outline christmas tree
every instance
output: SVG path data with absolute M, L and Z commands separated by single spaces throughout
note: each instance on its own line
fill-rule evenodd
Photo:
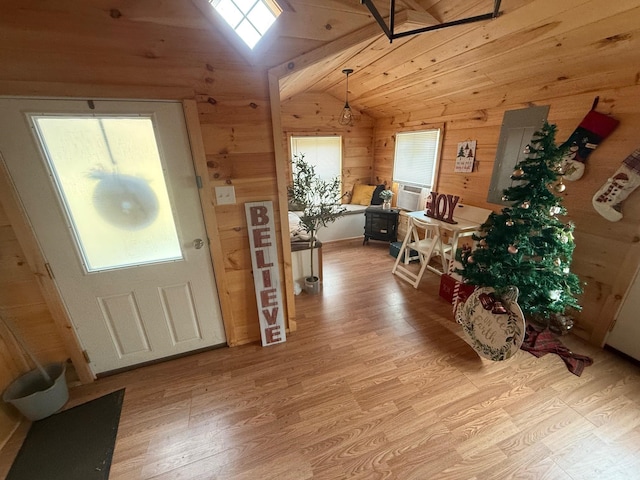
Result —
M 567 308 L 580 309 L 575 295 L 582 293 L 580 280 L 569 270 L 575 245 L 573 236 L 574 224 L 563 224 L 557 216 L 566 214 L 561 198 L 554 193 L 566 190 L 562 181 L 561 162 L 563 149 L 555 145 L 556 126 L 545 123 L 541 131 L 536 132 L 532 141 L 525 151 L 527 157 L 516 165 L 512 175 L 513 185 L 504 191 L 503 200 L 512 202 L 510 207 L 504 208 L 500 214 L 492 213 L 474 238 L 477 242 L 475 250 L 464 252 L 461 257 L 463 269 L 458 271 L 467 283 L 494 288 L 498 296 L 507 292 L 511 285 L 519 288 L 518 302 L 527 320 L 544 325 L 557 322 Z

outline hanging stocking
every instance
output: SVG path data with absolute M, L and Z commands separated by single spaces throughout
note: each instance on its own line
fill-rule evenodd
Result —
M 597 96 L 591 109 L 570 137 L 561 147 L 567 147 L 568 149 L 562 160 L 563 177 L 567 180 L 573 181 L 579 179 L 583 176 L 585 168 L 585 163 L 588 157 L 598 146 L 601 142 L 613 132 L 618 125 L 619 121 L 609 116 L 595 111 L 599 98 Z
M 592 203 L 596 211 L 608 220 L 613 222 L 618 221 L 623 217 L 621 212 L 622 208 L 622 203 L 640 184 L 640 147 L 624 160 L 622 164 L 611 178 L 597 191 L 592 200 Z

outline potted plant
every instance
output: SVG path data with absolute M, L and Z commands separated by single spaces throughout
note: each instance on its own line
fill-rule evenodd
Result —
M 313 166 L 304 159 L 304 154 L 294 155 L 292 163 L 292 181 L 288 188 L 289 203 L 295 205 L 295 209 L 301 211 L 300 224 L 309 234 L 310 276 L 305 278 L 305 288 L 308 293 L 319 293 L 319 279 L 314 273 L 313 250 L 316 246 L 318 230 L 333 222 L 344 214 L 345 209 L 340 202 L 342 197 L 340 185 L 340 179 L 336 177 L 330 180 L 321 179 Z
M 383 210 L 389 210 L 391 207 L 391 200 L 393 196 L 393 191 L 391 190 L 385 189 L 380 192 L 379 196 L 383 201 Z

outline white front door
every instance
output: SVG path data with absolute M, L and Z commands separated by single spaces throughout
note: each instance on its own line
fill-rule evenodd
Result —
M 181 103 L 169 102 L 87 101 L 75 100 L 0 99 L 0 152 L 7 166 L 81 343 L 88 353 L 91 369 L 96 374 L 224 343 L 225 337 Z

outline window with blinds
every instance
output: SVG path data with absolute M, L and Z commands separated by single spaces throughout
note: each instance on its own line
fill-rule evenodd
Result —
M 439 155 L 440 135 L 440 129 L 433 129 L 424 131 L 402 132 L 396 133 L 396 143 L 393 174 L 393 181 L 397 183 L 432 189 Z
M 322 180 L 329 181 L 336 177 L 341 178 L 342 168 L 342 138 L 338 136 L 325 137 L 319 136 L 291 136 L 291 152 L 293 156 L 303 154 L 306 161 L 315 167 L 315 171 Z

